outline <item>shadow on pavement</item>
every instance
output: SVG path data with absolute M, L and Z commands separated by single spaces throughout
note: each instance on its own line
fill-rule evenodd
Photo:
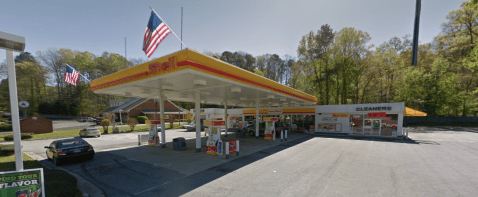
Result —
M 195 153 L 195 149 L 192 145 L 185 151 L 172 151 L 172 143 L 168 143 L 166 148 L 143 146 L 132 148 L 103 152 L 97 152 L 93 160 L 85 161 L 71 161 L 61 166 L 83 177 L 101 189 L 106 196 L 179 196 L 191 191 L 247 165 L 271 155 L 304 142 L 312 138 L 309 136 L 296 136 L 295 140 L 283 142 L 277 141 L 257 140 L 252 138 L 239 140 L 251 149 L 266 145 L 271 147 L 245 155 L 241 150 L 241 157 L 232 156 L 228 161 L 222 156 L 218 157 L 205 154 L 207 153 L 204 145 L 200 153 Z M 141 160 L 135 159 L 142 155 L 148 158 Z M 194 144 L 195 140 L 189 139 L 189 143 Z M 194 170 L 202 166 L 205 169 Z M 233 137 L 228 139 L 235 140 Z
M 276 153 L 299 144 L 312 139 L 312 137 L 308 136 L 303 137 L 292 141 L 285 142 L 269 148 L 244 156 L 238 158 L 222 164 L 215 166 L 194 174 L 178 178 L 172 181 L 143 192 L 136 195 L 141 196 L 179 196 L 191 191 L 206 184 L 245 166 Z

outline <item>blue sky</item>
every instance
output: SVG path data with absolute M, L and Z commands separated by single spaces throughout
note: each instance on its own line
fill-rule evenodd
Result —
M 407 34 L 412 34 L 415 9 L 415 0 L 392 1 L 388 0 L 338 0 L 334 1 L 284 0 L 247 0 L 235 1 L 219 0 L 197 1 L 126 1 L 122 0 L 90 1 L 36 1 L 12 0 L 0 2 L 0 30 L 26 37 L 26 51 L 36 55 L 37 51 L 53 48 L 67 48 L 79 51 L 88 51 L 99 56 L 105 51 L 125 55 L 125 37 L 127 41 L 127 59 L 135 58 L 152 59 L 180 50 L 180 43 L 173 34 L 168 35 L 159 46 L 151 58 L 147 58 L 142 50 L 143 36 L 150 14 L 151 5 L 179 37 L 181 33 L 181 6 L 184 6 L 183 41 L 188 47 L 201 52 L 208 51 L 221 53 L 226 50 L 231 51 L 244 51 L 256 56 L 268 53 L 273 54 L 297 56 L 296 50 L 301 37 L 312 30 L 316 32 L 322 24 L 329 24 L 335 32 L 345 27 L 352 27 L 369 33 L 372 38 L 371 44 L 378 45 L 395 36 L 401 37 Z M 431 42 L 441 31 L 440 24 L 446 21 L 445 17 L 450 11 L 458 9 L 463 0 L 422 0 L 419 43 Z M 0 49 L 0 62 L 5 62 L 5 50 Z

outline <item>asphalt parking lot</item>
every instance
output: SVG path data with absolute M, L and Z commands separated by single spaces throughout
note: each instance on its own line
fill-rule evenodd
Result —
M 251 138 L 236 138 L 232 134 L 227 137 L 222 137 L 225 141 L 240 140 L 240 156 L 232 155 L 228 161 L 224 156 L 212 156 L 206 154 L 206 137 L 202 137 L 202 153 L 195 153 L 195 139 L 191 139 L 187 140 L 187 150 L 178 152 L 173 150 L 172 146 L 169 142 L 166 148 L 145 146 L 141 146 L 115 150 L 97 152 L 93 160 L 84 162 L 78 161 L 71 161 L 62 166 L 62 167 L 83 177 L 98 187 L 108 196 L 179 196 L 241 167 L 262 158 L 266 154 L 270 154 L 289 147 L 291 143 L 298 143 L 297 139 L 308 137 L 303 135 L 296 135 L 290 136 L 289 141 L 281 143 L 280 140 L 273 141 Z M 259 150 L 263 151 L 258 156 L 253 154 Z M 47 162 L 51 165 L 51 161 L 45 160 L 40 162 Z M 242 162 L 228 162 L 232 160 L 240 161 Z M 182 133 L 178 129 L 177 133 Z M 192 131 L 187 133 L 194 134 Z
M 410 132 L 408 140 L 393 140 L 366 138 L 334 137 L 319 137 L 303 134 L 295 134 L 286 142 L 249 138 L 241 142 L 241 157 L 232 156 L 229 160 L 219 157 L 207 155 L 204 147 L 202 153 L 194 153 L 194 140 L 190 139 L 188 144 L 189 150 L 182 152 L 173 151 L 171 145 L 165 148 L 143 146 L 117 150 L 98 152 L 93 161 L 68 163 L 63 167 L 78 174 L 96 185 L 108 196 L 284 196 L 478 196 L 478 172 L 476 168 L 478 161 L 478 134 L 473 129 L 433 128 L 419 128 Z

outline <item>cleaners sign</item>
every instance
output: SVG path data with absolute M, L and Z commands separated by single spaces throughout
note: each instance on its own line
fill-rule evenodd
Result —
M 32 169 L 24 170 L 19 172 L 15 171 L 5 172 L 0 172 L 0 196 L 11 197 L 9 196 L 16 197 L 44 197 L 45 195 L 44 190 L 43 171 L 42 167 L 37 169 Z

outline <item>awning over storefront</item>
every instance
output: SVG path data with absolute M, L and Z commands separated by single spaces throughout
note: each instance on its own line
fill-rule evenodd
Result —
M 405 107 L 404 117 L 405 116 L 427 116 L 427 113 L 423 112 L 407 107 Z

